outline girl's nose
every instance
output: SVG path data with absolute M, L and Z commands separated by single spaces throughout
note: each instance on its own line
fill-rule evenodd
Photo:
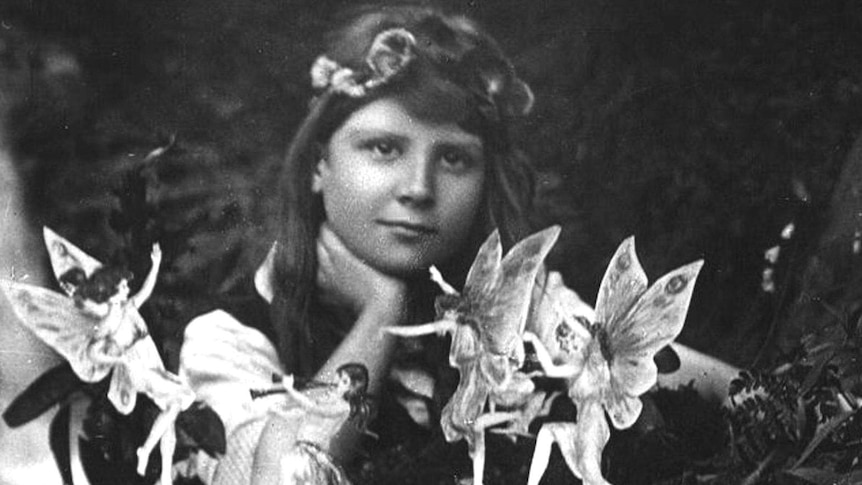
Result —
M 410 160 L 404 167 L 404 172 L 398 187 L 398 200 L 404 203 L 420 206 L 427 206 L 433 204 L 435 187 L 434 186 L 434 163 L 430 156 L 420 155 Z

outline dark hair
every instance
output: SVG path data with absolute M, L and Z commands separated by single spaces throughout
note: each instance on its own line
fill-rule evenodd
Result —
M 415 37 L 414 58 L 400 75 L 358 99 L 328 89 L 312 100 L 310 112 L 300 126 L 288 149 L 278 189 L 281 202 L 274 271 L 275 294 L 271 310 L 280 355 L 289 372 L 310 376 L 333 349 L 321 348 L 322 339 L 315 335 L 322 321 L 333 318 L 332 311 L 316 300 L 316 238 L 325 216 L 321 199 L 311 191 L 312 177 L 323 146 L 350 114 L 370 102 L 383 97 L 394 97 L 408 110 L 420 118 L 436 121 L 454 121 L 464 130 L 480 137 L 483 141 L 486 170 L 483 213 L 468 243 L 475 250 L 494 228 L 499 228 L 504 245 L 509 245 L 528 232 L 526 217 L 533 194 L 533 176 L 525 157 L 510 145 L 511 100 L 518 94 L 529 94 L 528 88 L 517 77 L 511 64 L 492 38 L 464 16 L 449 15 L 428 7 L 402 6 L 368 7 L 354 10 L 342 26 L 327 37 L 326 56 L 340 65 L 360 72 L 367 69 L 366 56 L 376 37 L 383 31 L 401 27 Z M 470 249 L 466 247 L 462 258 L 448 262 L 451 281 L 463 280 L 472 257 Z M 491 92 L 484 83 L 488 73 L 494 74 L 497 89 Z M 423 279 L 423 283 L 411 286 L 411 291 L 426 292 Z
M 97 269 L 88 277 L 81 268 L 72 268 L 58 278 L 60 284 L 68 284 L 75 288 L 73 295 L 76 301 L 87 300 L 99 303 L 104 303 L 117 293 L 117 287 L 122 280 L 131 281 L 133 276 L 131 272 L 122 268 L 104 266 Z
M 351 384 L 350 388 L 344 393 L 343 398 L 350 404 L 350 412 L 349 419 L 353 419 L 357 429 L 363 430 L 368 419 L 370 410 L 367 397 L 367 389 L 369 378 L 368 370 L 365 365 L 357 363 L 348 363 L 336 368 L 336 375 L 343 373 L 349 377 Z

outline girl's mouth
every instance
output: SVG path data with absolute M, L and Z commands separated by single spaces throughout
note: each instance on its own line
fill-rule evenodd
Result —
M 437 230 L 432 226 L 424 224 L 405 221 L 380 220 L 378 223 L 385 227 L 392 229 L 397 234 L 414 237 L 432 235 L 437 233 Z

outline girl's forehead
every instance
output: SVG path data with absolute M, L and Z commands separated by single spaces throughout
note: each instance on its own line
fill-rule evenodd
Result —
M 466 131 L 453 121 L 435 121 L 417 115 L 407 108 L 395 98 L 387 97 L 375 100 L 360 108 L 349 116 L 341 128 L 347 135 L 357 135 L 372 134 L 376 132 L 383 132 L 407 137 L 412 136 L 429 136 L 460 144 L 475 144 L 481 147 L 482 141 L 478 136 Z

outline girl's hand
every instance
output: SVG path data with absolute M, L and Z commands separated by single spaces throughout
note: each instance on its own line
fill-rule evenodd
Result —
M 318 272 L 317 281 L 326 295 L 353 309 L 358 315 L 372 306 L 383 305 L 389 307 L 405 305 L 406 295 L 406 282 L 398 278 L 382 273 L 357 257 L 346 247 L 341 239 L 324 222 L 321 226 L 317 242 Z

